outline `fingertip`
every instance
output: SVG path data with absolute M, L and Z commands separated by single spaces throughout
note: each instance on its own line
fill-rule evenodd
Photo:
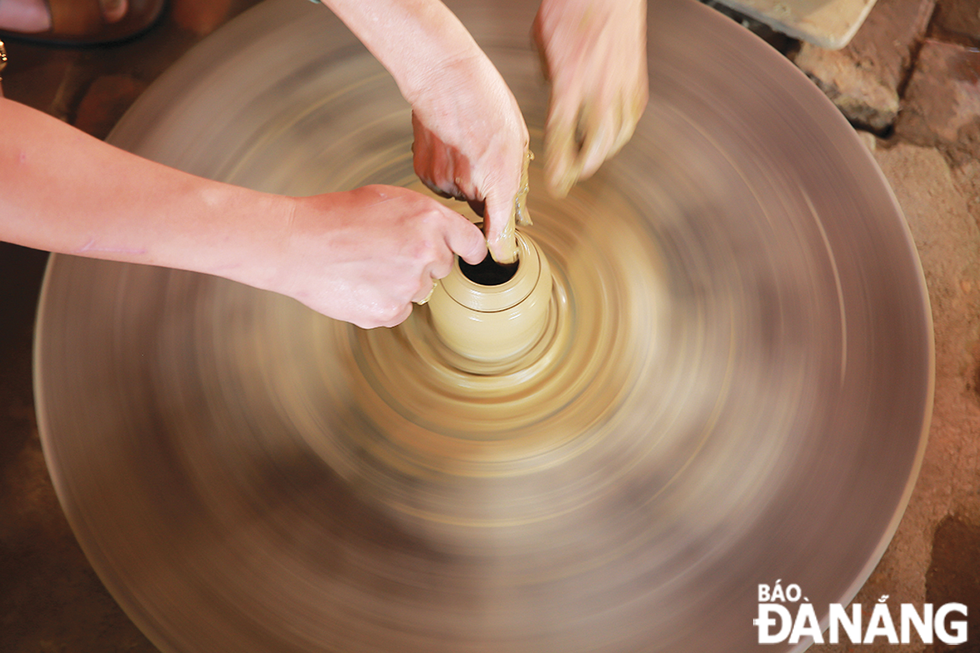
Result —
M 513 196 L 508 194 L 510 199 L 502 202 L 492 198 L 488 198 L 487 205 L 487 219 L 485 223 L 486 241 L 489 252 L 496 262 L 504 264 L 514 263 L 517 257 L 517 251 L 515 231 L 515 212 L 516 208 Z
M 489 250 L 485 242 L 481 238 L 481 245 L 479 248 L 475 248 L 465 255 L 461 253 L 459 255 L 465 262 L 471 265 L 477 265 L 485 259 L 489 252 Z
M 553 142 L 546 139 L 544 168 L 545 174 L 545 180 L 548 190 L 553 196 L 560 197 L 557 193 L 561 185 L 561 180 L 564 175 L 564 170 L 566 166 L 561 153 L 559 153 Z
M 643 114 L 648 100 L 648 95 L 645 90 L 635 96 L 632 102 L 627 103 L 623 115 L 623 120 L 613 150 L 614 154 L 621 149 L 630 141 Z
M 546 182 L 550 194 L 559 199 L 565 197 L 578 177 L 579 169 L 577 162 L 577 148 L 574 137 L 574 128 L 569 124 L 560 126 L 556 124 L 549 127 L 545 141 L 545 172 Z
M 607 159 L 610 158 L 616 154 L 628 143 L 632 136 L 635 129 L 636 123 L 631 121 L 626 121 L 621 124 L 618 133 L 610 149 Z
M 610 148 L 612 144 L 611 134 L 616 130 L 611 129 L 607 121 L 602 121 L 590 129 L 581 157 L 581 161 L 577 178 L 581 180 L 591 177 L 598 169 L 610 154 Z
M 487 243 L 481 230 L 474 224 L 458 213 L 454 213 L 456 226 L 450 235 L 449 242 L 450 249 L 468 263 L 475 264 L 483 260 L 487 254 Z
M 466 262 L 473 265 L 477 264 L 484 260 L 488 253 L 488 244 L 482 233 L 474 226 L 477 233 L 476 237 L 471 241 L 468 248 L 464 251 L 455 252 Z
M 546 182 L 550 194 L 557 199 L 561 199 L 568 195 L 571 188 L 577 180 L 578 176 L 578 168 L 572 165 L 566 160 L 550 162 L 550 166 L 546 164 Z
M 502 239 L 489 245 L 488 250 L 491 257 L 496 263 L 503 265 L 509 265 L 514 263 L 518 260 L 516 245 L 514 242 L 508 243 Z

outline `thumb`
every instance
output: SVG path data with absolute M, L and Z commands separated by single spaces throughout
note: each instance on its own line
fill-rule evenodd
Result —
M 447 209 L 452 215 L 448 223 L 446 234 L 446 240 L 450 249 L 471 265 L 479 264 L 487 255 L 487 244 L 479 228 L 463 216 Z

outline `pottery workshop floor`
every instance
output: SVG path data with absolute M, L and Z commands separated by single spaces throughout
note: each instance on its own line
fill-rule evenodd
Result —
M 770 33 L 764 35 L 805 71 L 854 123 L 894 189 L 916 240 L 930 293 L 936 338 L 936 394 L 930 438 L 918 482 L 894 540 L 856 600 L 868 607 L 886 594 L 890 604 L 959 602 L 969 606 L 969 641 L 953 649 L 943 645 L 818 646 L 813 651 L 980 651 L 980 51 L 980 3 L 975 0 L 880 0 L 850 46 L 836 53 L 793 43 Z M 45 466 L 35 423 L 31 373 L 31 338 L 40 283 L 47 254 L 0 243 L 0 651 L 12 653 L 155 651 L 109 596 L 76 543 L 58 503 Z M 172 1 L 162 22 L 134 42 L 110 47 L 83 49 L 54 49 L 7 40 L 11 63 L 3 76 L 6 96 L 47 112 L 101 138 L 147 86 L 196 41 L 257 0 L 217 0 L 212 3 Z

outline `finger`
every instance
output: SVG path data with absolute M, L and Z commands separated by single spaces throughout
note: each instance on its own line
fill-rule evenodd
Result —
M 347 318 L 350 322 L 362 329 L 371 329 L 383 327 L 393 327 L 405 321 L 412 312 L 413 304 L 411 302 L 400 305 L 397 310 L 391 313 L 385 311 L 372 314 L 357 315 Z
M 617 152 L 631 139 L 639 120 L 643 113 L 648 100 L 648 92 L 645 85 L 641 84 L 639 87 L 631 89 L 629 99 L 624 99 L 622 107 L 622 122 L 619 133 L 611 150 L 610 157 Z
M 517 226 L 532 226 L 532 220 L 526 205 L 527 197 L 529 190 L 529 166 L 534 157 L 532 152 L 526 146 L 518 191 L 515 200 L 515 218 Z
M 477 264 L 485 258 L 487 253 L 487 242 L 479 228 L 461 215 L 446 209 L 452 214 L 446 229 L 446 241 L 450 249 L 470 264 Z M 448 269 L 445 274 L 438 275 L 441 277 L 448 275 Z
M 484 223 L 487 248 L 495 261 L 502 264 L 514 263 L 517 259 L 517 253 L 515 229 L 515 218 L 516 198 L 514 194 L 508 194 L 507 199 L 500 200 L 497 195 L 488 196 L 486 203 L 486 219 Z
M 420 287 L 427 288 L 429 279 L 437 280 L 446 277 L 451 272 L 455 259 L 455 254 L 450 247 L 447 239 L 444 255 L 438 256 L 426 266 L 424 272 L 419 276 L 422 282 Z
M 643 85 L 639 87 L 632 87 L 620 95 L 619 100 L 605 109 L 599 109 L 589 106 L 583 110 L 584 136 L 582 149 L 579 155 L 579 180 L 591 177 L 604 162 L 616 154 L 630 140 L 647 101 L 647 91 Z M 626 99 L 623 95 L 628 95 L 630 99 Z
M 467 201 L 474 200 L 475 196 L 475 192 L 467 192 L 463 178 L 460 176 L 446 178 L 444 174 L 435 174 L 417 164 L 418 160 L 416 157 L 416 164 L 415 168 L 417 176 L 430 191 L 441 197 L 449 199 L 454 199 L 458 201 Z M 447 166 L 443 166 L 440 170 L 445 170 Z
M 487 181 L 486 188 L 484 231 L 490 253 L 495 261 L 502 264 L 514 263 L 517 259 L 517 252 L 515 228 L 519 216 L 521 224 L 531 224 L 530 216 L 526 207 L 526 198 L 528 191 L 528 169 L 531 158 L 526 131 L 520 155 L 521 159 L 519 171 L 508 179 L 506 171 L 503 177 Z
M 420 282 L 420 289 L 411 302 L 418 305 L 423 305 L 428 302 L 435 290 L 438 284 L 438 280 L 427 274 L 424 280 Z
M 619 126 L 619 130 L 607 155 L 607 159 L 612 157 L 622 149 L 631 138 L 636 126 L 636 122 L 626 118 Z
M 586 179 L 592 176 L 606 159 L 609 154 L 618 130 L 618 112 L 587 111 L 583 130 L 585 135 L 582 149 L 578 156 L 578 180 Z
M 414 139 L 412 144 L 413 160 L 413 167 L 418 177 L 428 189 L 437 195 L 444 198 L 465 199 L 460 188 L 456 185 L 453 173 L 453 163 L 445 145 L 438 137 L 421 122 L 417 115 L 413 111 L 412 118 Z
M 578 107 L 574 106 L 569 110 L 569 104 L 560 100 L 560 91 L 552 90 L 552 101 L 546 126 L 545 137 L 545 173 L 549 191 L 556 197 L 564 197 L 578 178 L 578 170 L 576 164 L 579 148 L 576 133 Z
M 413 166 L 417 176 L 430 191 L 443 198 L 460 200 L 465 199 L 452 176 L 447 176 L 446 171 L 451 169 L 445 151 L 439 147 L 427 149 L 416 141 L 413 145 L 414 156 L 413 161 Z

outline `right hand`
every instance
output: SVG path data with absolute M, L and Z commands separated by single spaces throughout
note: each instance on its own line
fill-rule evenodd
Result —
M 485 54 L 477 50 L 475 55 L 446 63 L 438 70 L 438 77 L 426 92 L 413 99 L 414 157 L 415 171 L 428 188 L 444 196 L 468 201 L 476 208 L 482 205 L 487 243 L 493 258 L 500 263 L 512 263 L 516 258 L 515 225 L 531 224 L 526 207 L 529 134 L 519 107 L 509 88 Z
M 413 302 L 423 301 L 433 288 L 434 281 L 448 275 L 454 262 L 454 252 L 469 263 L 479 263 L 487 253 L 484 237 L 478 228 L 461 215 L 421 194 L 399 187 L 375 185 L 344 192 L 293 199 L 286 244 L 276 279 L 269 289 L 291 296 L 322 314 L 366 328 L 397 325 L 410 315 Z

